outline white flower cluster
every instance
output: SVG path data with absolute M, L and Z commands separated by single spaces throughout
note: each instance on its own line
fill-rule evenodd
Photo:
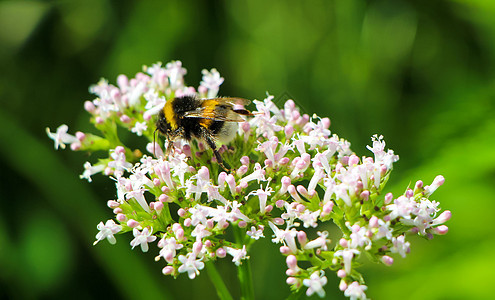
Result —
M 301 114 L 292 100 L 288 100 L 282 108 L 277 108 L 271 95 L 262 101 L 254 100 L 256 110 L 253 117 L 240 125 L 236 136 L 230 145 L 219 148 L 222 157 L 235 169 L 226 173 L 212 159 L 212 153 L 201 143 L 177 143 L 174 153 L 165 157 L 159 144 L 154 144 L 154 117 L 168 100 L 184 94 L 193 94 L 199 97 L 215 97 L 223 80 L 215 69 L 203 72 L 203 79 L 197 91 L 185 85 L 183 78 L 186 71 L 179 62 L 172 62 L 163 67 L 159 63 L 130 79 L 122 75 L 117 78 L 118 86 L 109 85 L 104 79 L 90 90 L 99 97 L 84 106 L 92 115 L 92 122 L 104 133 L 103 137 L 80 133 L 70 136 L 64 124 L 56 133 L 47 132 L 58 147 L 70 142 L 73 150 L 107 150 L 110 157 L 101 159 L 93 166 L 87 161 L 82 177 L 91 180 L 91 176 L 100 172 L 116 180 L 117 199 L 107 202 L 120 226 L 112 220 L 99 224 L 96 243 L 106 238 L 113 244 L 115 233 L 133 232 L 132 248 L 139 246 L 144 253 L 149 250 L 149 244 L 158 240 L 156 260 L 165 259 L 163 274 L 176 276 L 184 272 L 192 279 L 199 275 L 206 262 L 230 255 L 234 264 L 238 266 L 247 260 L 250 246 L 259 239 L 271 235 L 273 244 L 281 244 L 279 252 L 287 257 L 287 282 L 294 291 L 307 287 L 306 294 L 324 296 L 326 282 L 325 269 L 336 269 L 341 282 L 339 287 L 350 299 L 365 299 L 366 286 L 356 268 L 355 259 L 366 251 L 379 262 L 391 265 L 393 252 L 405 257 L 410 250 L 410 244 L 405 238 L 407 233 L 415 233 L 429 237 L 448 232 L 444 224 L 451 216 L 448 210 L 437 216 L 440 203 L 427 199 L 444 181 L 440 175 L 430 186 L 424 187 L 421 181 L 397 198 L 382 192 L 398 156 L 391 150 L 386 150 L 382 136 L 375 135 L 369 148 L 374 157 L 359 157 L 350 150 L 350 143 L 329 131 L 330 119 Z M 117 135 L 116 125 L 126 128 L 131 132 L 148 138 L 148 152 L 157 156 L 148 156 L 121 143 Z M 334 244 L 328 238 L 328 232 L 319 230 L 315 236 L 309 238 L 306 229 L 317 228 L 330 220 L 343 237 Z M 300 268 L 298 261 L 310 261 L 310 267 Z M 232 231 L 235 238 L 227 241 Z

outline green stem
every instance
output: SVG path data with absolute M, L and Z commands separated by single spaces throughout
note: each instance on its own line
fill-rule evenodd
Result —
M 249 260 L 245 260 L 237 267 L 238 273 L 238 277 L 240 282 L 241 292 L 241 300 L 250 300 L 254 299 L 254 291 L 252 279 L 251 269 Z M 238 245 L 244 245 L 249 246 L 245 242 L 245 230 L 237 227 L 233 228 L 235 240 Z
M 251 272 L 250 261 L 248 260 L 244 260 L 242 264 L 238 266 L 238 276 L 240 281 L 241 289 L 241 299 L 246 300 L 250 300 L 255 299 L 254 296 L 254 290 L 252 282 L 252 277 Z
M 231 300 L 233 299 L 228 290 L 213 262 L 209 261 L 211 262 L 206 262 L 206 269 L 209 277 L 216 289 L 217 293 L 217 294 L 221 300 Z

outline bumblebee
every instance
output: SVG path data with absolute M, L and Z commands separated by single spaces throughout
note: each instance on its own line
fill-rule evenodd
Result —
M 160 113 L 156 125 L 156 130 L 160 132 L 168 141 L 167 152 L 169 154 L 175 140 L 182 139 L 188 141 L 194 139 L 206 143 L 212 150 L 218 163 L 226 170 L 222 158 L 217 149 L 216 142 L 227 143 L 234 138 L 238 127 L 238 122 L 242 122 L 246 120 L 241 116 L 253 116 L 251 112 L 243 108 L 238 108 L 234 105 L 247 105 L 251 102 L 247 99 L 226 97 L 207 99 L 199 99 L 193 96 L 182 96 L 167 101 Z

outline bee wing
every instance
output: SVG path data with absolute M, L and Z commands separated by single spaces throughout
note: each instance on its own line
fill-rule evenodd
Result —
M 217 121 L 238 122 L 242 122 L 246 121 L 241 117 L 241 115 L 235 113 L 227 114 L 223 114 L 221 115 L 217 114 L 215 110 L 208 106 L 206 107 L 200 107 L 194 110 L 185 112 L 183 116 L 185 118 L 194 118 L 207 119 Z
M 242 106 L 248 105 L 252 102 L 251 101 L 247 99 L 234 97 L 222 97 L 218 98 L 213 99 L 217 101 L 220 103 L 227 103 L 233 105 L 244 105 Z

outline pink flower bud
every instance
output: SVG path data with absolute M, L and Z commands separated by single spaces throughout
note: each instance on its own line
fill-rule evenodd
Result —
M 187 157 L 192 157 L 192 154 L 190 145 L 187 145 L 187 144 L 183 146 L 182 151 Z
M 433 227 L 433 231 L 435 234 L 442 235 L 446 234 L 448 231 L 448 226 L 444 225 L 439 225 L 441 226 L 438 226 L 434 228 Z
M 177 230 L 182 229 L 181 225 L 178 223 L 174 223 L 172 226 L 172 231 L 174 231 L 174 234 Z
M 250 130 L 250 126 L 249 122 L 243 122 L 241 125 L 241 129 L 246 133 L 248 133 Z
M 116 208 L 120 206 L 120 203 L 116 201 L 112 200 L 108 200 L 110 201 L 107 201 L 107 206 L 112 209 Z
M 222 258 L 224 258 L 226 255 L 227 254 L 225 249 L 223 248 L 218 248 L 216 251 L 216 253 L 217 257 Z
M 428 196 L 430 195 L 439 187 L 445 182 L 445 178 L 441 175 L 437 175 L 431 185 L 427 187 L 425 187 L 425 195 Z
M 80 149 L 81 147 L 81 143 L 79 142 L 73 142 L 75 143 L 71 143 L 70 146 L 70 147 L 72 151 L 76 151 Z
M 157 201 L 157 202 L 154 203 L 154 209 L 157 211 L 161 211 L 163 209 L 164 205 L 162 202 Z
M 359 157 L 353 154 L 349 157 L 348 164 L 349 166 L 353 166 L 359 164 L 359 159 L 360 161 Z
M 450 219 L 452 215 L 451 211 L 447 210 L 443 212 L 437 217 L 437 218 L 433 220 L 432 225 L 436 225 L 445 223 L 446 222 Z
M 245 156 L 241 157 L 240 161 L 242 165 L 244 165 L 248 166 L 250 161 L 248 156 Z
M 324 206 L 323 204 L 322 212 L 326 214 L 328 214 L 332 212 L 334 206 L 334 202 L 332 201 L 327 202 Z
M 126 222 L 124 221 L 128 218 L 123 214 L 120 213 L 116 215 L 116 219 L 120 222 Z
M 289 124 L 284 127 L 284 132 L 286 136 L 286 138 L 290 138 L 294 132 L 294 128 L 293 126 Z
M 298 185 L 296 189 L 297 189 L 298 193 L 302 195 L 303 196 L 308 199 L 311 198 L 311 197 L 306 188 L 302 185 Z
M 329 128 L 331 124 L 331 120 L 327 117 L 325 117 L 321 119 L 322 124 L 324 128 L 328 129 Z
M 85 133 L 79 131 L 75 133 L 76 138 L 80 141 L 83 141 L 85 139 L 86 135 Z
M 161 194 L 158 198 L 159 201 L 162 202 L 168 202 L 169 198 L 169 196 L 165 194 Z
M 345 271 L 346 270 L 340 269 L 337 271 L 337 276 L 340 278 L 345 278 L 347 275 Z
M 214 227 L 214 223 L 213 219 L 208 219 L 206 222 L 206 227 L 209 231 L 210 230 Z
M 289 269 L 296 269 L 297 267 L 297 258 L 293 255 L 289 255 L 288 257 L 287 255 L 286 262 Z
M 127 222 L 127 226 L 131 227 L 129 228 L 134 228 L 138 226 L 139 224 L 136 220 L 132 219 L 129 219 Z
M 119 154 L 125 154 L 125 148 L 122 146 L 118 146 L 115 148 L 115 152 Z
M 297 204 L 296 206 L 296 210 L 301 213 L 305 211 L 306 207 L 302 204 Z
M 193 245 L 193 249 L 192 249 L 194 254 L 197 256 L 201 251 L 203 247 L 203 246 L 202 242 L 198 241 L 196 241 Z
M 241 165 L 237 170 L 237 172 L 236 172 L 239 177 L 242 177 L 248 170 L 248 166 L 246 165 Z
M 418 190 L 422 188 L 423 186 L 423 182 L 420 180 L 418 180 L 415 185 L 415 190 Z
M 158 178 L 154 178 L 153 181 L 153 185 L 157 187 L 161 185 L 161 182 Z
M 185 240 L 185 233 L 183 229 L 181 228 L 179 228 L 175 233 L 176 236 L 178 241 L 182 241 Z
M 307 243 L 307 236 L 305 232 L 303 231 L 298 231 L 297 233 L 297 237 L 298 241 L 300 244 L 303 249 L 304 247 Z
M 378 218 L 376 216 L 372 216 L 369 221 L 369 226 L 372 228 L 378 228 L 379 224 L 378 223 Z
M 291 181 L 290 177 L 286 176 L 283 176 L 281 180 L 281 184 L 282 184 L 280 191 L 280 193 L 285 193 L 290 185 L 291 185 Z
M 393 264 L 394 260 L 392 257 L 385 255 L 383 256 L 382 257 L 382 262 L 387 265 L 390 266 Z
M 390 204 L 392 202 L 393 198 L 393 194 L 391 193 L 387 193 L 385 196 L 385 204 Z
M 162 271 L 163 274 L 166 275 L 172 274 L 174 272 L 174 268 L 171 266 L 167 266 L 163 268 Z
M 291 253 L 290 248 L 286 246 L 281 246 L 279 250 L 280 250 L 280 253 L 286 255 Z
M 186 210 L 182 208 L 180 208 L 177 212 L 179 216 L 183 218 L 186 214 Z
M 200 178 L 206 180 L 210 179 L 209 178 L 209 169 L 207 167 L 203 166 L 198 172 L 199 179 Z
M 123 123 L 129 123 L 131 120 L 132 119 L 128 116 L 124 114 L 125 115 L 120 116 L 120 121 Z
M 370 192 L 367 190 L 363 191 L 360 195 L 361 199 L 363 199 L 365 201 L 369 200 L 369 198 Z
M 95 104 L 94 106 L 93 102 L 89 101 L 85 101 L 84 104 L 84 109 L 89 112 L 92 113 L 94 113 L 96 109 Z

